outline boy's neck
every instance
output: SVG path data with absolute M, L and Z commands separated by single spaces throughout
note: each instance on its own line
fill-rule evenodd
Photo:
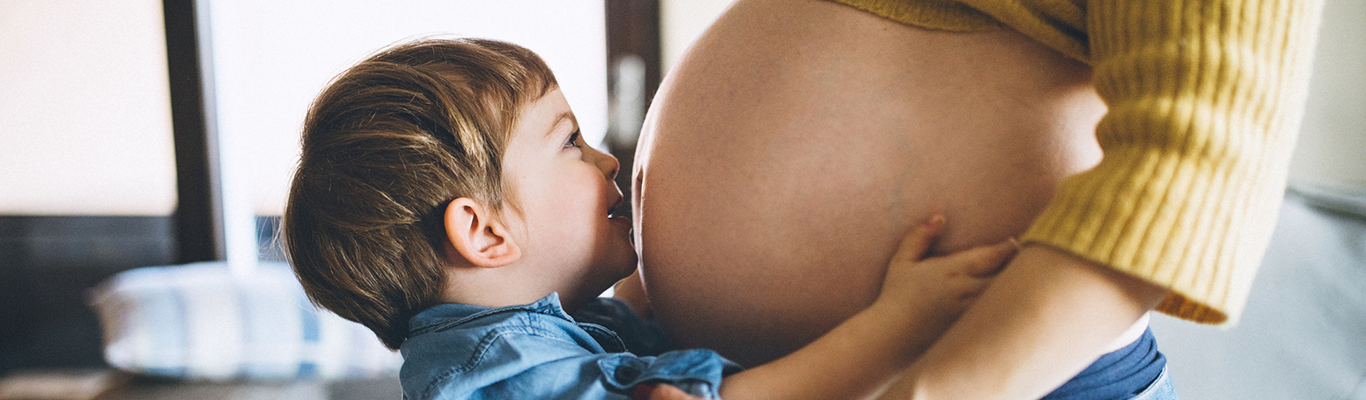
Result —
M 565 282 L 548 281 L 548 274 L 540 274 L 511 265 L 498 268 L 447 268 L 448 283 L 442 297 L 443 302 L 465 304 L 497 308 L 534 303 L 552 293 L 559 293 L 561 307 L 571 314 L 590 299 L 579 299 L 574 291 L 564 289 L 572 285 Z

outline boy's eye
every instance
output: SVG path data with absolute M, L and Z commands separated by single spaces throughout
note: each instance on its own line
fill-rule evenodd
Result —
M 580 136 L 580 131 L 576 130 L 569 136 L 568 140 L 564 145 L 565 148 L 574 147 L 579 147 L 581 146 L 579 142 Z

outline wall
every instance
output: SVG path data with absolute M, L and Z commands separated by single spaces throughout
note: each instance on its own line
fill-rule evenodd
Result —
M 427 36 L 481 37 L 512 42 L 536 51 L 554 71 L 589 143 L 600 143 L 605 134 L 607 121 L 605 4 L 600 0 L 545 1 L 511 0 L 492 2 L 481 0 L 410 0 L 394 2 L 306 0 L 302 1 L 238 0 L 210 2 L 213 61 L 223 185 L 224 230 L 228 262 L 236 268 L 249 269 L 257 250 L 254 233 L 256 215 L 282 215 L 289 182 L 299 151 L 299 130 L 310 102 L 335 75 L 379 49 L 399 42 Z
M 160 0 L 130 0 L 114 2 L 89 0 L 36 1 L 0 0 L 0 23 L 5 33 L 0 35 L 0 147 L 0 215 L 168 215 L 175 206 L 175 176 L 169 110 L 170 106 L 161 5 Z
M 0 115 L 0 215 L 168 215 L 175 207 L 175 179 L 161 1 L 151 0 L 108 2 L 89 0 L 42 1 L 0 0 L 0 24 L 6 31 L 0 41 Z M 605 30 L 601 0 L 545 1 L 522 0 L 493 2 L 420 0 L 381 3 L 365 1 L 311 1 L 283 2 L 244 0 L 211 2 L 210 10 L 221 150 L 250 209 L 262 215 L 279 214 L 285 185 L 297 154 L 298 130 L 308 103 L 335 74 L 379 48 L 406 39 L 439 33 L 510 40 L 538 52 L 553 68 L 590 141 L 600 141 L 606 126 Z
M 727 9 L 734 0 L 660 0 L 661 63 L 665 73 L 675 64 L 687 48 L 717 17 Z
M 1291 173 L 1293 182 L 1362 191 L 1366 189 L 1366 0 L 1327 0 L 1311 85 L 1311 92 L 1301 133 L 1293 161 Z
M 298 131 L 309 103 L 333 76 L 382 47 L 405 40 L 432 35 L 475 36 L 509 41 L 527 47 L 541 55 L 553 70 L 590 143 L 598 143 L 605 133 L 607 113 L 605 26 L 602 0 L 551 1 L 413 0 L 394 2 L 309 0 L 305 1 L 240 0 L 213 2 L 211 10 L 219 124 L 225 168 L 239 174 L 224 180 L 239 182 L 252 200 L 250 207 L 258 215 L 279 215 L 298 150 Z

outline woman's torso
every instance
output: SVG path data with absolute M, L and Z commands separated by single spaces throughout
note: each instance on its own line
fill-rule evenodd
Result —
M 1093 129 L 1106 109 L 1090 85 L 1090 68 L 1011 31 L 944 33 L 910 27 L 840 5 L 817 1 L 740 0 L 698 40 L 662 84 L 648 118 L 637 155 L 636 224 L 645 281 L 655 313 L 677 347 L 703 347 L 750 366 L 788 354 L 868 305 L 876 296 L 887 261 L 909 225 L 938 212 L 948 216 L 948 229 L 935 251 L 950 252 L 1020 234 L 1047 203 L 1057 182 L 1100 161 Z

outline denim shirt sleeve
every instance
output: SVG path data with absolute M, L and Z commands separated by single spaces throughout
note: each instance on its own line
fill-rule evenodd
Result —
M 723 376 L 736 372 L 741 368 L 710 350 L 695 350 L 671 351 L 672 345 L 657 322 L 641 318 L 623 302 L 617 299 L 600 297 L 583 306 L 573 314 L 573 318 L 580 323 L 589 323 L 603 326 L 615 333 L 630 353 L 620 353 L 598 360 L 597 364 L 604 377 L 606 385 L 627 393 L 638 384 L 668 383 L 698 397 L 719 398 L 719 384 Z
M 570 344 L 565 342 L 551 343 L 547 346 L 529 347 L 527 341 L 541 339 L 555 341 L 559 339 L 502 336 L 498 340 L 518 343 L 489 343 L 492 348 L 483 353 L 486 358 L 469 370 L 443 376 L 428 392 L 432 399 L 502 399 L 525 398 L 548 399 L 628 399 L 636 385 L 665 383 L 675 386 L 696 397 L 719 399 L 719 389 L 724 376 L 739 371 L 740 367 L 709 350 L 689 350 L 668 352 L 656 357 L 639 357 L 629 353 L 594 353 L 584 349 L 576 350 L 574 355 L 567 354 Z M 509 351 L 510 347 L 522 348 L 523 352 Z
M 632 388 L 640 384 L 650 384 L 665 383 L 678 387 L 693 396 L 712 399 L 719 398 L 719 388 L 724 376 L 740 371 L 740 367 L 710 350 L 695 349 L 667 352 L 655 357 L 638 357 L 628 353 L 616 353 L 598 360 L 596 364 L 603 377 L 603 383 L 618 392 L 629 394 Z

